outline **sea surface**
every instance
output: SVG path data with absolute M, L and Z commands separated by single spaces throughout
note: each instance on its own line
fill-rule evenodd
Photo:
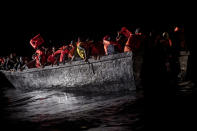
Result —
M 161 130 L 161 129 L 168 130 L 185 130 L 190 131 L 197 129 L 196 122 L 197 115 L 196 111 L 197 109 L 196 105 L 197 99 L 197 89 L 194 83 L 189 81 L 187 82 L 180 82 L 176 88 L 175 93 L 170 99 L 168 93 L 161 98 L 157 97 L 156 92 L 150 94 L 154 96 L 148 102 L 146 91 L 144 94 L 143 88 L 134 92 L 118 92 L 114 93 L 110 92 L 106 93 L 96 93 L 68 92 L 59 89 L 55 90 L 46 89 L 44 90 L 40 90 L 24 91 L 12 88 L 6 87 L 1 88 L 0 93 L 0 110 L 1 130 L 40 131 L 132 131 Z
M 18 130 L 51 131 L 78 131 L 82 130 L 93 131 L 120 131 L 143 130 L 144 126 L 144 122 L 143 117 L 144 113 L 143 102 L 143 93 L 139 91 L 140 92 L 121 92 L 111 93 L 113 92 L 105 93 L 79 93 L 68 92 L 59 89 L 55 90 L 46 89 L 42 90 L 24 91 L 8 87 L 4 87 L 1 91 L 1 118 L 2 128 L 6 130 Z

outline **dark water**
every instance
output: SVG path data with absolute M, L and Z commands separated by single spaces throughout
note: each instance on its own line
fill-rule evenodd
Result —
M 196 105 L 197 99 L 197 89 L 193 82 L 180 82 L 176 88 L 175 94 L 169 100 L 169 95 L 167 94 L 162 97 L 158 97 L 157 92 L 150 93 L 155 97 L 148 102 L 149 98 L 143 91 L 129 92 L 105 93 L 78 93 L 66 92 L 62 90 L 45 90 L 23 91 L 20 90 L 7 88 L 1 89 L 1 106 L 1 126 L 0 128 L 4 130 L 17 130 L 24 131 L 22 130 L 43 131 L 79 131 L 83 130 L 90 131 L 131 131 L 162 130 L 162 129 L 169 130 L 184 130 L 191 131 L 197 128 L 196 124 L 197 114 L 197 109 Z
M 2 128 L 9 130 L 37 130 L 58 131 L 62 131 L 66 130 L 70 131 L 74 130 L 76 131 L 80 130 L 97 131 L 121 131 L 142 130 L 144 127 L 143 114 L 143 96 L 141 92 L 129 92 L 107 93 L 70 93 L 60 90 L 45 90 L 23 91 L 15 89 L 6 89 L 4 88 L 1 92 L 1 118 Z

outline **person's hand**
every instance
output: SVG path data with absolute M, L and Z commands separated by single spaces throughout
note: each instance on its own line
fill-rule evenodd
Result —
M 83 60 L 86 62 L 88 62 L 88 59 L 86 58 Z

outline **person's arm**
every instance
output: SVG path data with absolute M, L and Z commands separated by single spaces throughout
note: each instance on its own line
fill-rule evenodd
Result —
M 57 50 L 54 54 L 54 57 L 58 54 L 62 53 L 61 52 L 61 50 Z
M 72 62 L 75 58 L 77 53 L 76 52 L 75 50 L 71 59 Z
M 83 47 L 82 50 L 84 50 L 84 56 L 85 54 L 84 59 L 86 62 L 87 60 L 87 53 L 85 49 Z
M 42 57 L 40 56 L 38 56 L 39 64 L 42 65 L 41 60 L 42 62 Z
M 116 42 L 117 41 L 119 41 L 121 37 L 120 36 L 120 32 L 117 32 Z
M 31 39 L 30 42 L 31 46 L 35 49 L 37 48 L 36 42 L 35 41 Z

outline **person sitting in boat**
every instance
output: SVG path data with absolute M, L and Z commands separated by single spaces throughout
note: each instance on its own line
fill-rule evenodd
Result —
M 106 35 L 103 39 L 103 43 L 104 47 L 105 55 L 109 55 L 114 54 L 120 52 L 122 52 L 122 48 L 120 44 L 116 41 L 111 41 L 111 37 L 108 35 Z
M 68 59 L 71 61 L 73 61 L 75 58 L 77 54 L 77 50 L 76 43 L 74 41 L 70 41 L 72 42 L 69 44 L 69 48 Z
M 110 55 L 115 53 L 114 47 L 110 42 L 110 37 L 111 36 L 107 35 L 103 38 L 104 49 L 105 53 L 105 55 Z
M 8 70 L 9 69 L 8 65 L 9 57 L 7 56 L 5 56 L 4 61 L 3 68 L 4 70 Z
M 32 55 L 32 58 L 35 62 L 35 66 L 36 68 L 40 68 L 41 67 L 41 63 L 37 54 L 36 53 Z
M 88 40 L 84 41 L 83 41 L 79 38 L 78 37 L 77 48 L 77 52 L 80 57 L 81 58 L 86 61 L 87 61 L 90 55 L 90 46 L 92 43 L 92 41 L 86 41 Z
M 53 49 L 50 50 L 48 47 L 45 47 L 44 54 L 45 52 L 46 62 L 47 62 L 46 65 L 48 65 L 48 64 L 47 60 L 50 55 L 51 55 L 53 51 L 52 52 Z
M 39 48 L 41 49 L 37 49 L 35 54 L 36 54 L 34 59 L 36 60 L 36 66 L 37 68 L 44 67 L 46 63 L 46 58 L 44 50 L 45 52 L 45 48 L 43 47 Z
M 131 48 L 132 45 L 133 35 L 126 27 L 122 27 L 120 32 L 117 33 L 119 34 L 123 34 L 127 39 L 127 41 L 124 47 L 124 52 L 128 52 L 132 51 L 132 46 Z
M 59 62 L 65 64 L 65 61 L 68 60 L 68 54 L 69 52 L 67 44 L 65 47 L 65 45 L 60 48 L 61 49 L 61 53 Z
M 124 48 L 122 47 L 124 47 L 126 42 L 127 42 L 128 38 L 126 37 L 122 34 L 120 34 L 119 30 L 117 33 L 116 42 L 118 42 L 122 49 L 121 52 L 124 52 Z
M 141 42 L 143 39 L 142 33 L 140 28 L 137 28 L 134 34 L 131 32 L 125 27 L 123 27 L 119 33 L 119 34 L 123 34 L 126 38 L 127 36 L 127 41 L 124 48 L 124 52 L 136 51 L 137 50 L 140 48 Z
M 69 54 L 68 46 L 64 45 L 63 46 L 58 49 L 60 50 L 55 51 L 50 57 L 52 58 L 50 59 L 55 59 L 55 57 L 60 60 L 57 61 L 57 65 L 59 65 L 59 63 L 61 63 L 65 64 L 66 59 L 68 59 L 68 52 Z M 59 54 L 59 58 L 58 56 Z
M 21 69 L 24 64 L 24 62 L 22 56 L 18 57 L 17 57 L 16 61 L 17 59 L 17 61 L 15 65 L 15 68 L 18 72 L 18 70 L 22 70 Z
M 32 57 L 33 60 L 29 60 L 28 57 L 24 57 L 23 62 L 24 60 L 24 65 L 19 69 L 22 71 L 26 69 L 35 68 L 36 66 L 35 62 L 36 64 L 36 62 L 35 58 L 36 54 L 33 54 Z
M 59 61 L 58 57 L 59 58 L 57 54 L 60 54 L 60 51 L 55 51 L 55 47 L 52 47 L 52 51 L 50 55 L 48 56 L 47 60 L 48 64 L 53 66 L 54 65 L 60 62 L 57 61 Z
M 40 47 L 42 43 L 43 44 L 44 43 L 44 39 L 42 38 L 40 34 L 37 35 L 30 40 L 30 44 L 36 51 L 34 55 L 33 54 L 33 58 L 36 62 L 36 66 L 37 68 L 44 67 L 46 63 L 46 57 L 45 50 L 44 46 Z
M 8 70 L 15 71 L 15 64 L 17 63 L 16 58 L 16 54 L 15 53 L 11 53 L 7 60 L 7 65 L 6 66 Z
M 104 53 L 105 55 L 103 46 L 102 42 L 98 41 L 99 42 L 93 42 L 93 44 L 91 46 L 91 55 L 95 60 L 99 60 L 102 55 L 103 57 Z

